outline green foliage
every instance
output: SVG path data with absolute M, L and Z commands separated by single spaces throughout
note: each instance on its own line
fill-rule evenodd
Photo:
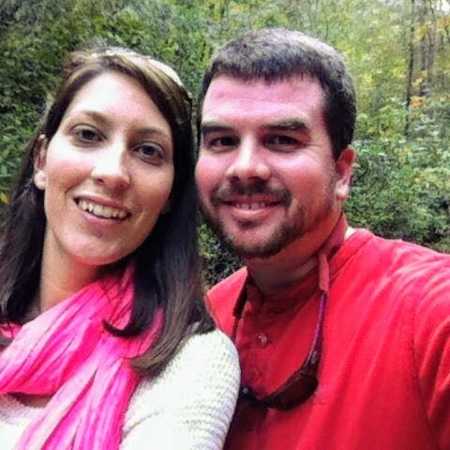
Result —
M 435 101 L 429 101 L 428 105 L 415 112 L 412 133 L 414 139 L 407 141 L 403 135 L 392 132 L 395 128 L 394 121 L 392 127 L 386 130 L 392 133 L 375 133 L 375 137 L 369 140 L 356 142 L 359 154 L 359 159 L 355 176 L 352 197 L 348 203 L 347 210 L 352 223 L 359 226 L 367 227 L 384 236 L 412 241 L 446 252 L 450 252 L 450 162 L 449 131 L 447 126 L 450 109 L 448 99 L 443 98 Z M 401 122 L 402 116 L 396 118 Z
M 63 61 L 69 51 L 97 42 L 126 46 L 161 59 L 175 67 L 196 98 L 203 71 L 215 49 L 241 32 L 266 26 L 284 26 L 304 31 L 323 39 L 340 49 L 346 58 L 357 84 L 359 108 L 356 147 L 360 156 L 347 212 L 353 224 L 370 228 L 384 236 L 408 239 L 446 251 L 450 251 L 449 187 L 450 97 L 449 13 L 439 9 L 442 2 L 432 0 L 433 16 L 421 17 L 422 9 L 411 15 L 410 2 L 405 0 L 333 0 L 58 0 L 0 0 L 0 205 L 6 203 L 8 190 L 19 164 L 25 142 L 31 137 L 45 107 L 46 98 L 60 74 Z M 223 249 L 205 226 L 200 229 L 204 260 L 210 270 L 205 274 L 208 285 L 229 271 L 239 262 Z M 411 41 L 418 57 L 431 30 L 435 33 L 434 70 L 425 72 L 416 60 L 414 67 L 411 104 L 404 107 Z M 419 91 L 425 80 L 431 91 L 426 97 Z M 417 25 L 410 42 L 410 26 L 415 20 Z M 409 134 L 405 136 L 405 125 L 409 120 Z M 416 0 L 418 6 L 425 2 Z
M 205 286 L 211 286 L 213 285 L 222 279 L 232 274 L 242 263 L 239 258 L 234 255 L 218 238 L 206 224 L 201 224 L 199 231 L 199 236 L 202 249 L 202 253 L 204 280 Z

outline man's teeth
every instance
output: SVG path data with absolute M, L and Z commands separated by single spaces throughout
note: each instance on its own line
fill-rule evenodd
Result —
M 252 203 L 237 203 L 236 202 L 235 207 L 239 209 L 253 210 L 260 209 L 264 208 L 268 206 L 266 203 L 262 202 L 254 202 Z
M 127 215 L 126 211 L 102 205 L 85 200 L 81 200 L 77 203 L 81 209 L 90 213 L 96 216 L 103 218 L 124 219 Z

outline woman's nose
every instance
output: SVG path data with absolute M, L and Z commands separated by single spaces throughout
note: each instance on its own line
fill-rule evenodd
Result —
M 118 189 L 121 190 L 126 189 L 130 183 L 130 176 L 126 162 L 127 158 L 127 153 L 125 145 L 121 144 L 117 144 L 106 147 L 102 152 L 97 154 L 94 166 L 91 175 L 97 183 L 103 184 L 107 187 L 114 190 Z

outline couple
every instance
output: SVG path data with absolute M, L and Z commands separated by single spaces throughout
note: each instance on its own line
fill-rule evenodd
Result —
M 426 450 L 450 447 L 450 345 L 450 257 L 410 244 L 385 240 L 348 226 L 342 208 L 348 194 L 355 153 L 351 146 L 356 111 L 353 84 L 339 54 L 326 44 L 294 31 L 268 29 L 246 34 L 221 48 L 205 73 L 200 108 L 200 152 L 195 175 L 203 213 L 220 235 L 242 256 L 247 266 L 209 291 L 205 302 L 216 324 L 237 346 L 242 374 L 240 383 L 236 350 L 222 332 L 216 331 L 202 300 L 195 230 L 196 200 L 194 186 L 190 99 L 176 74 L 165 64 L 126 50 L 111 49 L 74 53 L 67 65 L 64 80 L 27 151 L 22 172 L 13 193 L 1 250 L 0 283 L 2 350 L 0 357 L 0 439 L 3 449 L 219 449 L 223 445 L 239 391 L 239 399 L 225 446 L 231 450 L 366 449 Z

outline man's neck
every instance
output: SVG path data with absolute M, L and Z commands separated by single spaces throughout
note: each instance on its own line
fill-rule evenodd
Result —
M 246 261 L 249 273 L 259 290 L 265 295 L 271 295 L 285 289 L 289 288 L 299 282 L 313 270 L 318 266 L 318 253 L 320 249 L 330 236 L 332 229 L 323 236 L 314 236 L 314 232 L 305 234 L 303 237 L 293 242 L 277 254 L 268 258 L 253 258 Z M 355 231 L 351 227 L 347 227 L 345 233 L 345 240 Z
M 313 255 L 309 258 L 302 261 L 296 261 L 285 258 L 275 258 L 275 257 L 264 259 L 254 259 L 247 261 L 248 270 L 254 282 L 262 294 L 267 295 L 272 295 L 290 287 L 302 280 L 307 274 L 314 270 L 318 263 L 316 255 Z

